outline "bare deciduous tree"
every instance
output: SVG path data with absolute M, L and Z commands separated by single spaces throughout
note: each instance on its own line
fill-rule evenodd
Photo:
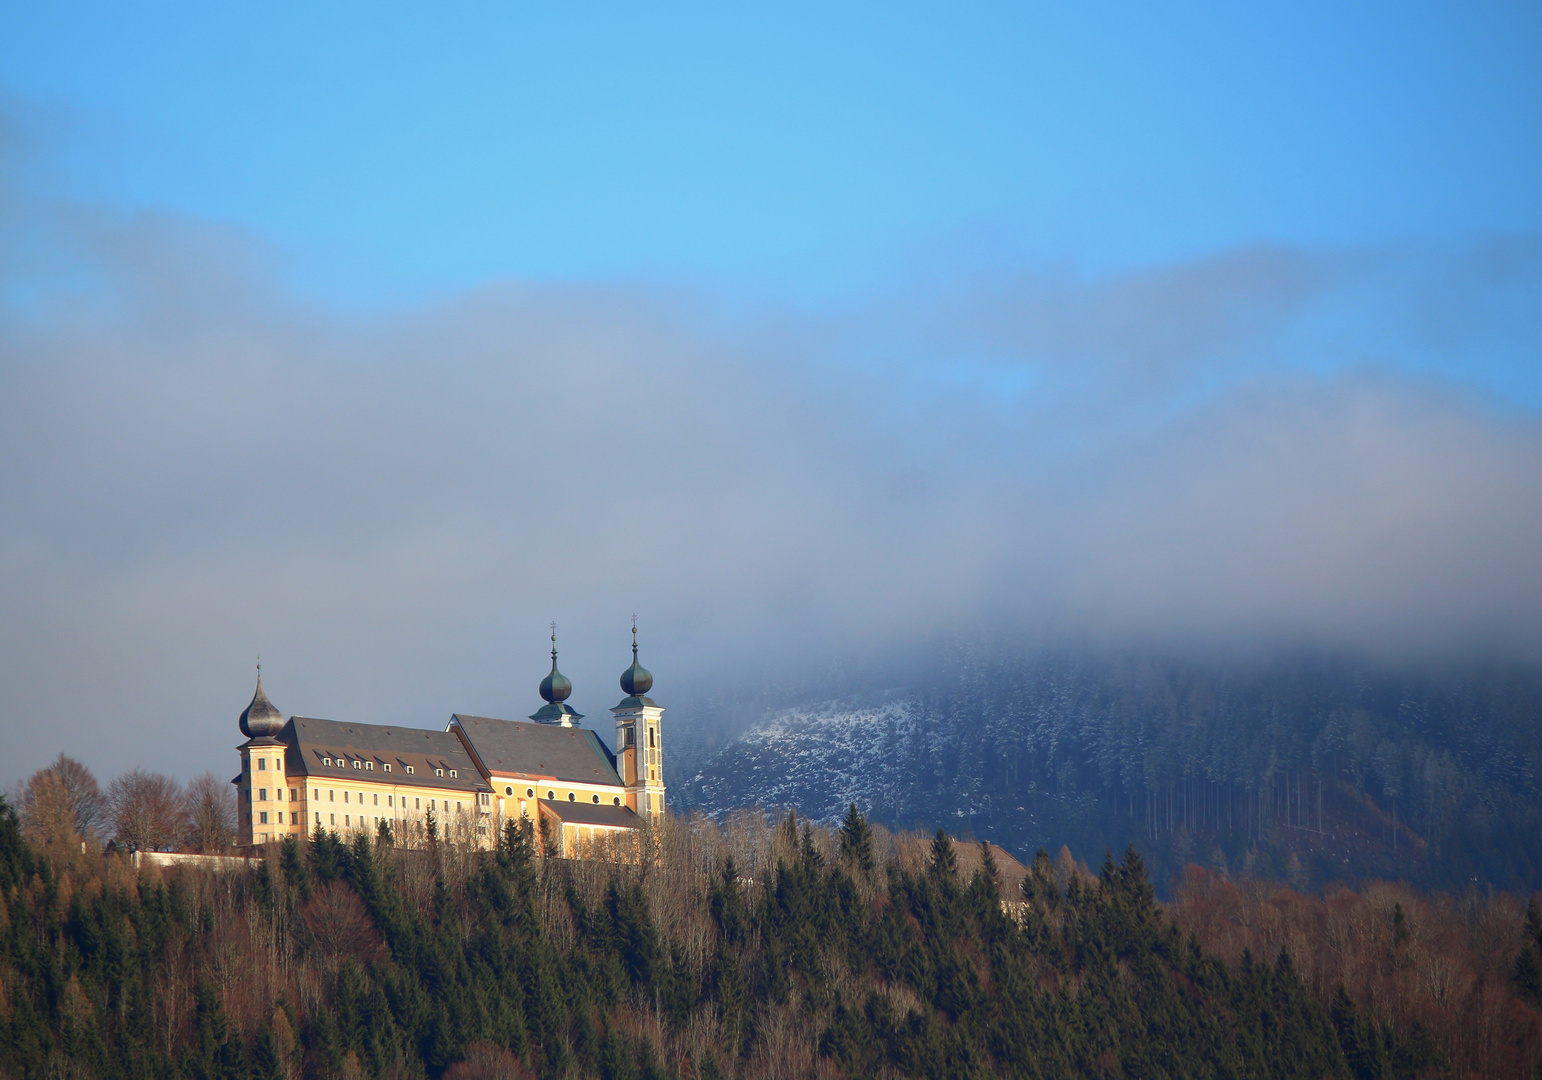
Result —
M 207 771 L 192 779 L 184 793 L 184 811 L 187 822 L 185 845 L 194 851 L 207 854 L 225 853 L 233 843 L 236 823 L 236 807 L 230 785 L 221 781 L 212 773 Z
M 133 850 L 166 850 L 174 848 L 187 831 L 186 814 L 182 793 L 174 780 L 161 774 L 136 769 L 115 779 L 109 787 L 108 795 L 115 839 Z
M 19 808 L 24 828 L 35 841 L 43 843 L 74 841 L 93 838 L 107 822 L 107 803 L 93 774 L 84 764 L 61 753 L 53 762 L 33 775 L 22 792 Z

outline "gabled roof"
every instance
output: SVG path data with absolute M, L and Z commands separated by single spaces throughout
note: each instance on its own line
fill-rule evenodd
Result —
M 524 779 L 550 779 L 564 782 L 624 786 L 615 768 L 615 758 L 593 730 L 456 714 L 450 720 L 450 731 L 459 728 L 485 774 Z
M 565 824 L 629 828 L 639 828 L 643 821 L 630 807 L 541 799 L 539 803 L 542 812 L 552 815 Z
M 302 773 L 314 778 L 401 784 L 466 791 L 490 791 L 459 739 L 448 732 L 391 726 L 349 723 L 295 716 L 291 718 L 279 736 L 290 748 L 287 766 L 289 773 Z M 374 763 L 373 770 L 352 767 L 354 761 Z M 388 763 L 393 767 L 388 774 L 382 767 Z

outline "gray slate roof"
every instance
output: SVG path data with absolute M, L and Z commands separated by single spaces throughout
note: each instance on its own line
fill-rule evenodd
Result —
M 455 714 L 450 721 L 451 730 L 458 726 L 463 731 L 479 762 L 488 773 L 525 779 L 552 779 L 564 782 L 624 786 L 616 771 L 614 756 L 593 730 Z
M 296 716 L 290 718 L 279 738 L 289 746 L 287 770 L 320 779 L 353 780 L 357 779 L 465 791 L 491 791 L 457 737 L 449 732 L 392 726 L 348 723 Z M 353 769 L 352 761 L 374 761 L 374 770 Z M 388 775 L 383 769 L 385 762 L 394 766 Z M 437 769 L 444 769 L 443 777 L 434 775 Z M 413 774 L 405 773 L 408 765 L 413 766 Z M 334 764 L 323 764 L 328 757 Z
M 553 815 L 565 824 L 636 828 L 640 827 L 642 819 L 628 807 L 542 799 L 540 803 L 542 811 Z

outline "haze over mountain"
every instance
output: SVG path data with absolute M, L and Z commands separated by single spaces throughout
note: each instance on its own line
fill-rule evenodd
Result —
M 952 210 L 889 229 L 842 264 L 839 286 L 808 288 L 796 270 L 722 272 L 687 259 L 655 274 L 646 256 L 554 270 L 534 248 L 483 273 L 422 278 L 355 303 L 307 284 L 308 248 L 254 210 L 198 198 L 127 168 L 129 195 L 103 180 L 90 130 L 99 91 L 49 99 L 52 75 L 9 52 L 20 85 L 3 112 L 0 266 L 0 779 L 9 785 L 65 748 L 107 776 L 138 763 L 183 774 L 224 767 L 259 652 L 274 700 L 285 712 L 436 726 L 454 710 L 506 717 L 532 712 L 553 617 L 577 706 L 602 731 L 637 611 L 646 659 L 683 749 L 761 720 L 766 696 L 817 703 L 862 687 L 914 687 L 906 672 L 945 640 L 1010 642 L 1026 654 L 1118 651 L 1259 664 L 1304 651 L 1393 666 L 1538 663 L 1542 656 L 1542 329 L 1542 218 L 1523 178 L 1537 142 L 1526 105 L 1496 115 L 1484 102 L 1512 101 L 1510 45 L 1494 45 L 1494 67 L 1428 129 L 1456 147 L 1464 114 L 1518 133 L 1470 206 L 1454 172 L 1429 188 L 1404 164 L 1410 210 L 1390 206 L 1377 229 L 1296 227 L 1332 186 L 1321 158 L 1287 225 L 1236 214 L 1212 234 L 1170 218 L 1171 241 L 1118 249 L 1042 240 L 1009 206 L 948 196 Z M 1365 116 L 1414 116 L 1461 72 L 1440 68 L 1401 106 L 1347 92 Z M 1088 169 L 1115 169 L 1096 146 L 1068 133 L 1061 148 Z M 829 230 L 799 248 L 808 267 L 850 238 Z M 1391 172 L 1343 178 L 1368 206 Z M 1007 192 L 1027 165 L 992 177 Z M 304 161 L 262 165 L 299 177 Z

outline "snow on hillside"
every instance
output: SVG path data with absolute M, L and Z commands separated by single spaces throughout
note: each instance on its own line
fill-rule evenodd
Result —
M 915 732 L 915 707 L 910 700 L 897 699 L 879 704 L 860 705 L 849 702 L 831 702 L 786 710 L 736 739 L 688 782 L 692 804 L 714 817 L 743 806 L 796 806 L 806 817 L 836 821 L 853 801 L 865 812 L 882 803 L 899 778 L 891 774 L 897 764 L 895 750 L 908 744 Z

